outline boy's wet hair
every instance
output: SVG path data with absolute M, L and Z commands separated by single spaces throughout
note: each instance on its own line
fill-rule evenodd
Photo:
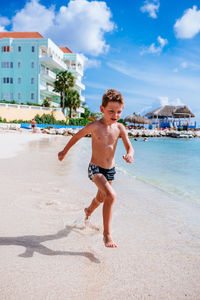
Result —
M 108 89 L 110 90 L 107 90 L 104 94 L 102 98 L 102 106 L 106 107 L 109 101 L 110 102 L 117 102 L 123 105 L 124 105 L 124 102 L 122 94 L 118 91 L 113 89 Z

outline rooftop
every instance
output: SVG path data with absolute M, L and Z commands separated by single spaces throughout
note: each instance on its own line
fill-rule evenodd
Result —
M 153 111 L 146 114 L 145 113 L 145 117 L 150 118 L 157 118 L 155 117 L 166 118 L 172 117 L 175 118 L 182 118 L 180 117 L 186 118 L 191 117 L 195 117 L 195 116 L 186 105 L 179 106 L 174 106 L 166 105 L 153 110 Z
M 61 50 L 65 53 L 72 53 L 72 52 L 68 47 L 64 46 L 65 47 L 60 47 Z
M 16 38 L 20 39 L 27 38 L 43 38 L 43 36 L 38 32 L 0 32 L 0 39 L 3 38 Z

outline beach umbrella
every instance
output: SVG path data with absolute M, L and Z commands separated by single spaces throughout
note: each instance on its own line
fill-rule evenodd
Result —
M 128 116 L 123 120 L 126 122 L 128 122 L 136 124 L 149 124 L 153 123 L 149 120 L 141 116 L 134 113 L 133 114 Z

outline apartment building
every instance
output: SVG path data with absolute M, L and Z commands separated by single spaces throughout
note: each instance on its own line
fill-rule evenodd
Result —
M 72 52 L 69 48 L 57 46 L 52 40 L 45 38 L 38 32 L 0 32 L 0 47 L 1 51 L 0 58 L 0 99 L 11 100 L 26 104 L 28 102 L 39 104 L 43 103 L 44 99 L 48 99 L 52 105 L 57 107 L 60 106 L 60 94 L 53 91 L 54 86 L 53 83 L 56 78 L 56 74 L 60 71 L 66 70 L 71 72 L 75 78 L 75 89 L 79 92 L 81 101 L 84 102 L 85 100 L 82 92 L 85 88 L 84 84 L 81 82 L 83 74 L 83 61 L 80 55 Z M 85 109 L 79 108 L 79 113 Z

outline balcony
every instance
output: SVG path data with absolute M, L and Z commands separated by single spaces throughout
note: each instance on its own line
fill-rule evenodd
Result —
M 56 74 L 53 72 L 49 70 L 42 70 L 40 74 L 41 74 L 41 76 L 50 81 L 54 82 L 56 79 Z
M 67 70 L 67 66 L 66 65 L 63 61 L 53 54 L 49 55 L 41 55 L 39 59 L 41 63 L 47 66 L 50 66 L 51 68 L 55 68 L 59 70 Z
M 82 107 L 80 107 L 76 109 L 76 112 L 83 113 L 85 112 L 85 109 Z
M 48 85 L 45 86 L 40 84 L 40 92 L 43 93 L 47 94 L 53 96 L 51 95 L 56 96 L 60 96 L 60 94 L 52 90 L 54 89 L 52 86 Z
M 68 71 L 73 72 L 71 73 L 75 72 L 73 73 L 77 73 L 82 76 L 83 76 L 83 69 L 81 65 L 80 66 L 78 65 L 72 64 L 74 65 L 68 65 L 67 67 Z
M 85 90 L 85 86 L 82 82 L 77 79 L 75 81 L 75 85 L 82 90 Z
M 85 102 L 85 97 L 81 95 L 80 94 L 80 98 L 81 102 Z

